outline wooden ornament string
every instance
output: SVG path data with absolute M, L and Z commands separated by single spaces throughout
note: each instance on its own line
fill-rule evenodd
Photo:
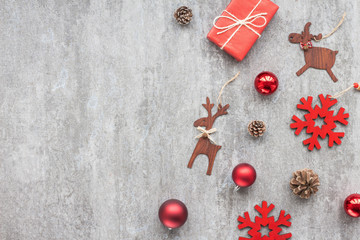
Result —
M 221 105 L 222 105 L 221 96 L 225 87 L 230 83 L 233 81 L 239 76 L 240 72 L 238 72 L 235 76 L 226 82 L 222 87 L 219 93 L 219 95 L 217 99 L 217 104 L 219 110 Z
M 360 83 L 354 83 L 354 84 L 350 86 L 342 91 L 337 93 L 336 94 L 331 96 L 332 99 L 334 99 L 338 98 L 342 96 L 347 92 L 353 88 L 354 88 L 359 91 L 360 91 Z
M 338 30 L 338 29 L 342 24 L 344 21 L 346 16 L 346 12 L 345 11 L 342 17 L 342 18 L 338 24 L 331 32 L 324 36 L 320 39 L 316 39 L 315 36 L 313 39 L 317 42 L 318 42 L 324 39 L 329 37 Z

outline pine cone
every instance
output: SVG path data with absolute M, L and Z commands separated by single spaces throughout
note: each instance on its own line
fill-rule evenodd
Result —
M 189 24 L 192 19 L 192 10 L 185 6 L 182 6 L 175 11 L 174 16 L 178 23 L 184 25 Z
M 317 174 L 313 172 L 313 170 L 304 168 L 306 169 L 300 170 L 299 170 L 293 173 L 293 177 L 290 182 L 290 187 L 295 195 L 299 195 L 301 199 L 302 198 L 308 199 L 311 195 L 311 194 L 315 194 L 318 190 L 318 186 L 320 185 L 319 178 Z
M 262 121 L 257 120 L 249 123 L 248 127 L 248 131 L 251 136 L 258 137 L 263 135 L 266 130 L 266 126 L 264 122 Z

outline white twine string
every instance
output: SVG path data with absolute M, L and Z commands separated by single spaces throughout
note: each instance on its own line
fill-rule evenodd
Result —
M 358 83 L 354 83 L 354 84 L 350 86 L 342 91 L 337 93 L 334 95 L 330 96 L 331 99 L 335 99 L 340 97 L 344 95 L 347 92 L 353 88 L 354 88 L 359 91 L 360 91 L 360 84 Z
M 346 16 L 346 12 L 345 11 L 340 21 L 336 27 L 328 34 L 324 36 L 320 39 L 316 39 L 314 36 L 314 40 L 317 42 L 318 42 L 323 39 L 330 37 L 333 33 L 335 33 L 342 24 L 344 21 Z
M 222 102 L 221 97 L 224 89 L 227 85 L 233 81 L 239 76 L 240 72 L 238 72 L 235 76 L 226 82 L 222 87 L 219 93 L 219 95 L 217 99 L 217 103 L 218 109 L 220 109 L 220 105 L 222 105 Z
M 221 48 L 222 50 L 240 29 L 243 25 L 255 33 L 260 39 L 261 35 L 258 32 L 251 27 L 252 26 L 257 28 L 261 28 L 267 24 L 267 20 L 264 16 L 268 14 L 266 13 L 260 13 L 252 16 L 252 14 L 259 5 L 260 4 L 262 0 L 260 0 L 255 6 L 246 18 L 242 19 L 239 19 L 231 13 L 226 10 L 224 12 L 231 16 L 218 16 L 214 19 L 213 24 L 214 27 L 218 29 L 223 31 L 216 33 L 219 34 L 217 35 L 222 34 L 235 27 L 238 27 L 222 46 Z M 221 18 L 226 18 L 231 20 L 235 23 L 225 26 L 221 27 L 216 25 L 216 21 Z M 261 25 L 255 24 L 253 22 L 257 20 L 258 18 L 262 18 L 265 22 Z
M 353 85 L 344 90 L 340 92 L 335 94 L 336 95 L 331 96 L 331 99 L 335 99 L 340 97 L 353 88 L 354 88 Z
M 198 130 L 202 133 L 198 135 L 195 138 L 207 137 L 213 144 L 217 144 L 216 143 L 212 138 L 210 135 L 211 134 L 215 132 L 216 132 L 216 128 L 213 128 L 209 130 L 207 130 L 203 128 L 202 129 L 199 125 L 199 127 L 197 127 L 197 131 Z

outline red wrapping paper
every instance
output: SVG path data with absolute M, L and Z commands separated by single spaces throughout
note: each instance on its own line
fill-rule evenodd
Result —
M 223 48 L 223 50 L 239 61 L 243 60 L 243 59 L 259 37 L 258 35 L 248 28 L 243 25 Z M 260 4 L 256 8 L 251 15 L 252 16 L 262 13 L 268 13 L 262 17 L 266 17 L 266 25 L 264 19 L 258 18 L 253 21 L 254 24 L 260 26 L 264 24 L 264 26 L 260 27 L 249 25 L 251 28 L 261 35 L 263 31 L 269 23 L 279 8 L 276 4 L 269 0 L 261 0 Z M 239 19 L 245 19 L 259 2 L 259 0 L 232 0 L 226 8 L 227 11 Z M 238 28 L 237 26 L 221 34 L 217 34 L 222 31 L 214 27 L 208 32 L 207 38 L 221 48 Z M 234 21 L 223 17 L 216 20 L 216 26 L 223 27 L 234 24 Z M 221 16 L 225 16 L 232 17 L 229 14 L 224 11 Z

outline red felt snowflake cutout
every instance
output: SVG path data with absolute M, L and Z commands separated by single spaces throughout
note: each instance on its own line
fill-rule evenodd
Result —
M 239 240 L 244 240 L 248 239 L 257 240 L 285 240 L 291 238 L 292 234 L 288 233 L 282 235 L 278 234 L 283 230 L 279 226 L 284 226 L 288 227 L 291 226 L 291 222 L 288 220 L 292 217 L 289 214 L 285 215 L 285 211 L 281 210 L 278 220 L 276 222 L 273 216 L 269 217 L 268 218 L 268 214 L 272 211 L 275 206 L 271 203 L 268 207 L 266 201 L 262 201 L 262 207 L 256 205 L 254 209 L 260 213 L 261 217 L 257 216 L 255 218 L 255 222 L 251 221 L 248 211 L 244 213 L 244 217 L 240 216 L 239 215 L 238 220 L 241 224 L 237 225 L 239 229 L 247 228 L 251 228 L 247 233 L 252 237 L 250 238 L 239 237 Z M 269 230 L 269 236 L 265 235 L 264 236 L 259 232 L 263 226 L 268 226 Z
M 336 128 L 336 121 L 345 125 L 349 124 L 346 118 L 350 117 L 348 113 L 344 113 L 345 109 L 341 107 L 337 114 L 335 116 L 333 111 L 331 111 L 328 109 L 337 103 L 337 99 L 331 99 L 329 95 L 326 96 L 326 98 L 321 94 L 319 97 L 322 106 L 321 108 L 317 105 L 312 109 L 312 103 L 313 97 L 309 96 L 306 101 L 305 98 L 301 98 L 302 104 L 298 104 L 297 107 L 299 109 L 308 111 L 310 113 L 304 114 L 305 122 L 294 115 L 292 118 L 295 122 L 290 125 L 291 128 L 296 129 L 295 134 L 299 135 L 302 130 L 306 127 L 306 133 L 313 135 L 311 137 L 303 141 L 303 145 L 309 145 L 308 148 L 311 152 L 314 148 L 314 145 L 318 149 L 322 148 L 321 147 L 318 140 L 318 137 L 325 138 L 327 134 L 329 138 L 328 144 L 331 148 L 335 143 L 339 145 L 341 144 L 340 138 L 344 137 L 344 132 L 335 132 L 332 130 Z M 324 118 L 324 124 L 320 127 L 315 125 L 315 121 L 313 121 L 319 117 Z

